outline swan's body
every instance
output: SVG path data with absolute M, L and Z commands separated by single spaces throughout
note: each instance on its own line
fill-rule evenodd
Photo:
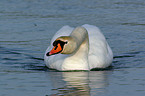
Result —
M 112 51 L 107 42 L 104 36 L 96 26 L 86 24 L 81 27 L 74 28 L 67 26 L 62 27 L 54 36 L 51 41 L 51 45 L 48 48 L 45 53 L 44 59 L 46 64 L 49 68 L 56 69 L 61 71 L 72 70 L 90 70 L 94 68 L 104 68 L 108 67 L 112 63 L 113 55 Z M 57 47 L 61 46 L 60 49 L 60 51 L 54 47 Z M 54 52 L 58 50 L 60 52 L 56 53 Z M 57 44 L 59 45 L 56 45 Z

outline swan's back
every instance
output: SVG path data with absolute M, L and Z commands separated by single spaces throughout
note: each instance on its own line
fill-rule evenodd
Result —
M 103 68 L 107 67 L 112 63 L 113 55 L 112 51 L 107 42 L 104 36 L 96 26 L 86 24 L 82 26 L 85 27 L 87 29 L 89 36 L 89 57 L 88 55 L 90 69 L 95 68 Z

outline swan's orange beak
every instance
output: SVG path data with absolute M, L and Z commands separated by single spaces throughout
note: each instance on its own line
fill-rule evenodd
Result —
M 56 47 L 55 45 L 52 50 L 48 53 L 49 56 L 52 55 L 59 53 L 62 51 L 62 48 L 59 42 Z

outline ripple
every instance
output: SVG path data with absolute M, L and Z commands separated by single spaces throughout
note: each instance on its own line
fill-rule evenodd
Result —
M 9 48 L 0 47 L 0 57 L 1 55 L 0 59 L 2 62 L 2 64 L 6 64 L 5 65 L 15 69 L 15 70 L 19 70 L 17 69 L 21 68 L 25 70 L 38 71 L 56 72 L 58 72 L 57 70 L 51 69 L 47 67 L 44 63 L 44 59 L 42 58 L 36 57 L 32 55 L 31 56 L 31 51 L 25 50 L 7 49 Z M 130 62 L 136 61 L 140 62 L 139 58 L 134 58 L 137 57 L 139 56 L 137 55 L 144 54 L 145 52 L 143 51 L 137 51 L 135 52 L 131 52 L 125 53 L 118 55 L 114 56 L 113 62 L 112 65 L 106 68 L 95 68 L 90 70 L 93 71 L 109 71 L 117 69 L 128 68 L 139 67 L 143 67 L 143 65 L 138 66 L 138 64 L 131 65 L 127 63 Z M 75 72 L 74 70 L 73 72 Z
M 124 25 L 135 26 L 139 25 L 140 26 L 145 26 L 145 24 L 140 24 L 142 23 L 138 24 L 140 23 L 123 23 L 120 25 Z
M 133 68 L 144 67 L 143 63 L 142 65 L 142 60 L 140 60 L 140 56 L 142 56 L 142 54 L 145 54 L 145 51 L 137 51 L 135 52 L 131 52 L 125 53 L 118 55 L 114 56 L 114 59 L 112 65 L 114 69 L 120 69 L 129 68 Z
M 2 61 L 2 65 L 0 65 L 0 66 L 4 66 L 3 65 L 11 67 L 13 69 L 19 70 L 18 69 L 20 68 L 22 68 L 26 70 L 33 70 L 42 71 L 46 71 L 46 68 L 43 62 L 43 59 L 38 57 L 35 57 L 29 54 L 28 55 L 29 51 L 25 50 L 7 49 L 9 48 L 0 47 L 0 60 Z M 17 69 L 15 68 L 19 68 Z

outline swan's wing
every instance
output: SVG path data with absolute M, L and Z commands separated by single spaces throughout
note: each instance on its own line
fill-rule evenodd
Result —
M 54 36 L 52 37 L 51 42 L 49 47 L 51 47 L 52 49 L 53 45 L 52 46 L 53 43 L 58 37 L 63 36 L 69 36 L 71 32 L 72 32 L 74 28 L 71 27 L 67 25 L 65 26 L 64 26 L 56 32 Z
M 51 68 L 60 69 L 61 71 L 60 67 L 61 69 L 61 65 L 63 61 L 66 56 L 62 54 L 53 55 L 48 57 L 48 56 L 45 55 L 49 52 L 50 52 L 50 51 L 53 47 L 52 43 L 53 45 L 53 43 L 58 37 L 63 36 L 69 36 L 71 32 L 72 32 L 74 28 L 71 27 L 66 25 L 67 26 L 63 26 L 60 30 L 57 31 L 53 37 L 52 36 L 51 42 L 45 53 L 44 59 L 47 66 Z
M 104 68 L 108 66 L 109 66 L 112 61 L 113 56 L 112 51 L 107 42 L 104 36 L 96 26 L 92 25 L 91 25 L 86 24 L 82 26 L 87 29 L 89 36 L 89 57 L 88 55 L 90 69 L 98 67 L 99 68 Z
M 51 40 L 51 46 L 52 44 L 58 37 L 63 36 L 69 36 L 71 32 L 72 32 L 74 28 L 71 27 L 67 25 L 65 26 L 64 26 L 59 30 L 57 31 Z

